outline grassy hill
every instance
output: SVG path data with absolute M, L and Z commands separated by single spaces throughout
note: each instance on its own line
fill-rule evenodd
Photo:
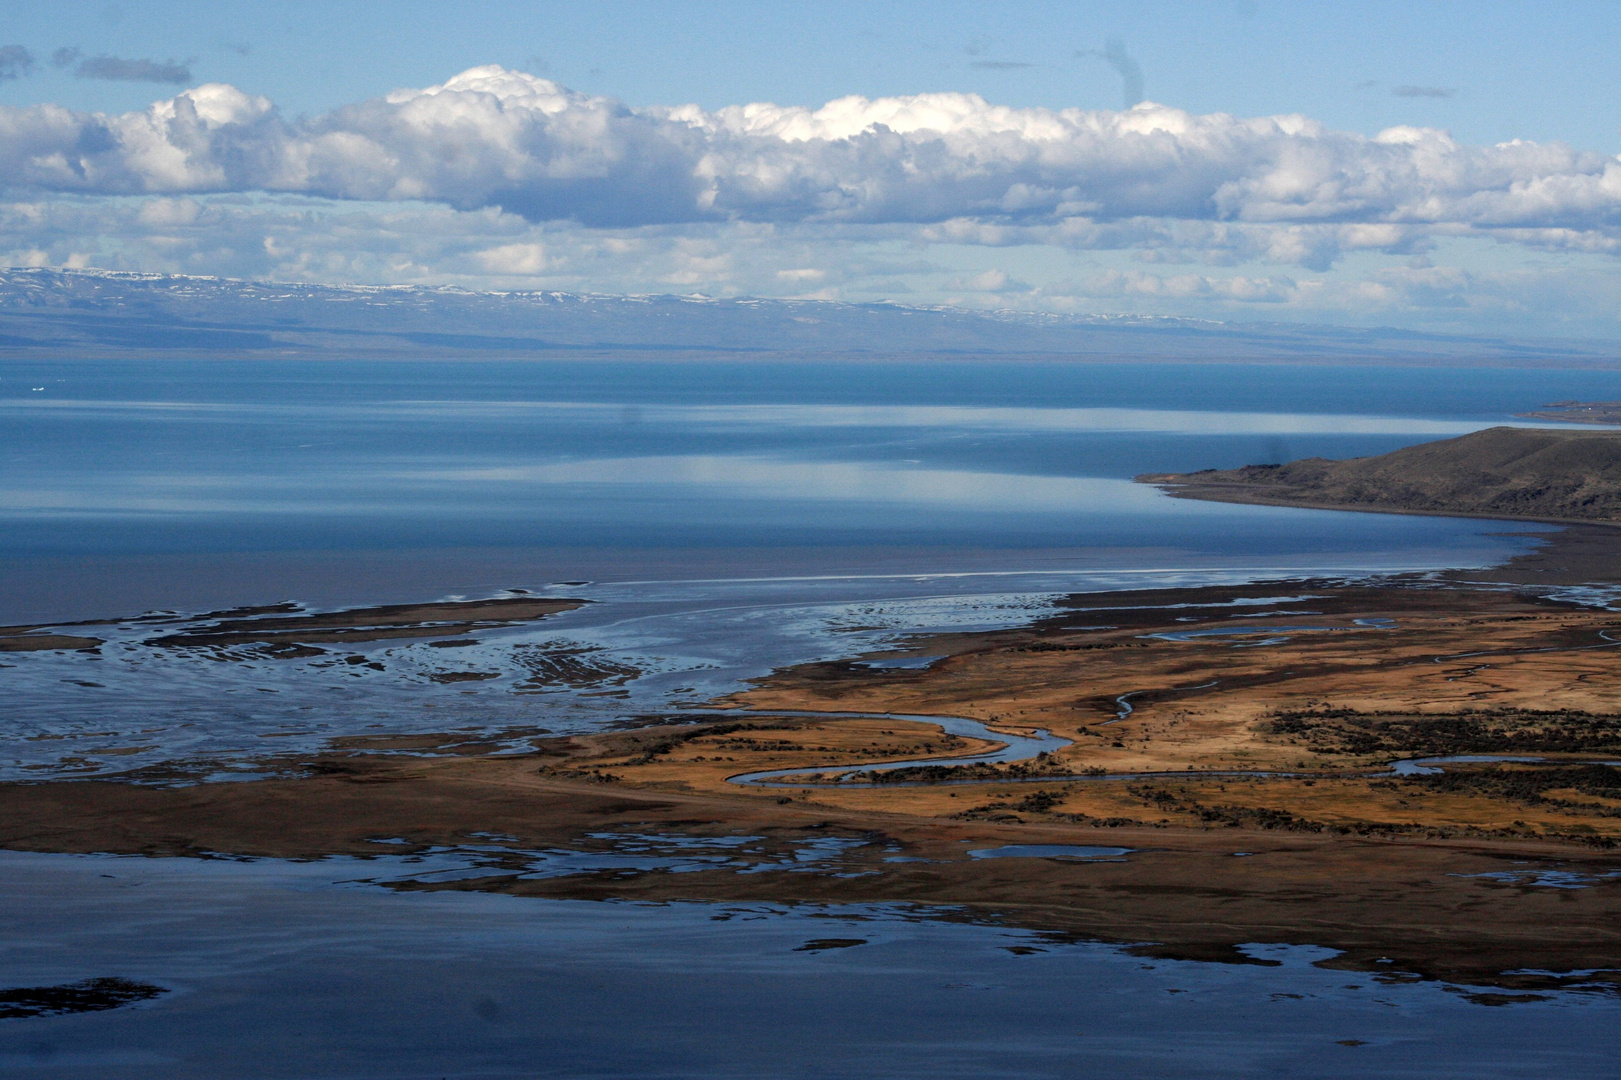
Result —
M 1577 431 L 1498 427 L 1451 439 L 1422 444 L 1375 457 L 1340 460 L 1310 458 L 1279 465 L 1259 465 L 1182 474 L 1144 474 L 1136 480 L 1157 485 L 1174 496 L 1220 501 L 1375 511 L 1621 524 L 1621 431 Z

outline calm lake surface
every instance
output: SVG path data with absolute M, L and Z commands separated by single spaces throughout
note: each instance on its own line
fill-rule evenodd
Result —
M 284 601 L 319 607 L 492 595 L 514 588 L 596 602 L 538 625 L 481 633 L 468 649 L 380 641 L 340 655 L 294 660 L 149 646 L 150 625 L 125 622 L 93 630 L 108 643 L 97 653 L 10 654 L 0 675 L 11 709 L 0 743 L 0 775 L 99 774 L 186 759 L 227 772 L 268 748 L 299 752 L 341 733 L 523 728 L 582 732 L 631 714 L 708 700 L 778 666 L 893 646 L 918 631 L 991 627 L 1031 620 L 1065 592 L 1493 563 L 1534 543 L 1523 524 L 1237 506 L 1171 499 L 1130 476 L 1318 455 L 1361 456 L 1501 423 L 1548 400 L 1621 398 L 1621 372 L 1049 363 L 353 363 L 173 363 L 0 365 L 0 415 L 6 482 L 0 489 L 0 624 L 192 611 Z M 533 694 L 536 657 L 589 656 L 602 676 Z
M 100 616 L 292 598 L 314 603 L 350 603 L 582 579 L 609 580 L 986 570 L 1385 567 L 1491 557 L 1504 549 L 1476 524 L 1176 502 L 1127 481 L 1136 473 L 1375 453 L 1496 424 L 1551 399 L 1621 397 L 1621 372 L 1070 363 L 358 363 L 177 361 L 169 364 L 0 363 L 0 560 L 0 618 L 12 621 Z
M 1493 563 L 1534 543 L 1523 524 L 1237 506 L 1171 499 L 1130 476 L 1300 457 L 1368 455 L 1505 422 L 1548 399 L 1621 397 L 1621 373 L 1469 371 L 1432 369 L 1045 363 L 182 363 L 0 365 L 0 415 L 6 482 L 0 490 L 0 624 L 191 611 L 291 600 L 314 608 L 498 594 L 511 588 L 596 602 L 540 624 L 481 633 L 468 649 L 386 641 L 307 660 L 153 647 L 148 623 L 100 626 L 101 652 L 10 654 L 0 675 L 11 709 L 0 743 L 0 776 L 95 775 L 185 759 L 227 773 L 258 754 L 316 748 L 333 735 L 454 729 L 584 731 L 635 713 L 706 701 L 778 666 L 893 646 L 915 631 L 995 627 L 1039 617 L 1064 592 Z M 603 676 L 533 693 L 536 657 L 588 656 Z
M 114 974 L 166 989 L 151 1002 L 104 1012 L 0 1022 L 0 1070 L 24 1077 L 456 1077 L 1326 1077 L 1613 1078 L 1621 1001 L 1572 991 L 1512 1006 L 1486 1007 L 1443 985 L 1321 967 L 1333 950 L 1259 943 L 1244 948 L 1257 965 L 1147 959 L 1108 945 L 1062 942 L 1027 932 L 950 920 L 949 913 L 898 905 L 848 907 L 567 902 L 464 893 L 394 894 L 375 884 L 433 869 L 392 858 L 291 863 L 0 854 L 0 933 L 8 985 L 36 986 Z
M 918 631 L 1010 625 L 1041 615 L 1066 591 L 1490 564 L 1536 543 L 1526 525 L 1173 501 L 1128 479 L 1138 473 L 1371 454 L 1493 425 L 1551 400 L 1621 400 L 1621 372 L 1039 363 L 176 363 L 0 363 L 0 624 L 114 617 L 99 653 L 10 653 L 0 660 L 0 776 L 56 778 L 179 762 L 249 776 L 255 754 L 316 748 L 337 734 L 460 729 L 578 731 L 727 692 L 780 665 L 892 646 Z M 1326 950 L 1272 950 L 1279 967 L 1147 961 L 1105 946 L 1057 945 L 924 912 L 576 904 L 462 894 L 398 895 L 354 879 L 387 877 L 385 863 L 237 863 L 0 854 L 0 985 L 29 987 L 110 975 L 154 981 L 170 993 L 124 1010 L 0 1023 L 0 1068 L 52 1076 L 1485 1076 L 1613 1076 L 1615 1003 L 1582 993 L 1493 1010 L 1431 984 L 1383 983 L 1311 966 Z M 212 657 L 146 644 L 151 631 L 127 617 L 293 600 L 311 608 L 496 595 L 511 588 L 596 602 L 543 623 L 479 634 L 467 649 L 382 641 L 356 647 L 369 664 Z M 534 650 L 590 656 L 603 677 L 539 694 L 519 692 Z M 797 951 L 822 938 L 863 938 L 861 946 Z M 478 684 L 435 682 L 445 672 L 480 672 Z

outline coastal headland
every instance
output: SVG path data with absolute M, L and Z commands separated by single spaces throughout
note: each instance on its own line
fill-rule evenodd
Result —
M 1621 431 L 1494 427 L 1456 438 L 1420 444 L 1375 457 L 1335 460 L 1318 458 L 1181 474 L 1146 474 L 1135 477 L 1175 497 L 1239 503 L 1377 512 L 1514 519 L 1548 522 L 1621 524 Z
M 1497 570 L 1070 595 L 1052 616 L 1012 630 L 921 636 L 897 650 L 780 670 L 710 708 L 635 718 L 620 729 L 572 737 L 533 735 L 522 752 L 459 732 L 336 738 L 320 753 L 265 758 L 263 780 L 214 784 L 176 770 L 0 786 L 0 846 L 19 850 L 203 857 L 389 855 L 478 849 L 483 871 L 393 887 L 485 890 L 535 896 L 653 900 L 914 904 L 920 912 L 1129 944 L 1156 955 L 1245 961 L 1238 946 L 1257 941 L 1321 945 L 1341 951 L 1329 964 L 1386 978 L 1446 978 L 1489 1000 L 1564 986 L 1621 986 L 1621 614 L 1515 582 L 1621 579 L 1610 529 L 1561 531 L 1537 551 Z M 644 856 L 726 844 L 727 858 L 675 872 L 654 863 L 539 876 L 523 869 L 535 851 L 619 852 L 630 836 Z M 316 626 L 242 628 L 254 616 L 222 612 L 220 635 L 402 631 L 405 608 Z M 443 632 L 447 621 L 543 616 L 520 605 L 419 613 Z M 980 760 L 1006 740 L 1044 733 L 1046 750 L 1019 761 Z M 928 716 L 975 722 L 974 734 L 951 734 Z M 807 844 L 825 857 L 798 865 Z

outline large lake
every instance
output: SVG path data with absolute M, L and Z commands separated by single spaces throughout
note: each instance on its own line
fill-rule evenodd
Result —
M 263 752 L 267 734 L 288 751 L 317 746 L 333 734 L 528 725 L 568 732 L 729 692 L 777 666 L 891 645 L 910 632 L 995 626 L 1031 619 L 1066 591 L 1491 563 L 1535 542 L 1519 524 L 1213 504 L 1169 498 L 1131 476 L 1302 457 L 1371 454 L 1497 424 L 1548 400 L 1621 398 L 1621 373 L 1301 366 L 942 362 L 874 363 L 237 363 L 0 365 L 6 484 L 0 490 L 0 624 L 189 611 L 290 600 L 314 607 L 485 596 L 516 588 L 597 602 L 536 626 L 479 634 L 479 645 L 455 651 L 384 641 L 357 650 L 374 665 L 209 654 L 149 646 L 150 625 L 124 622 L 94 631 L 109 642 L 99 653 L 13 653 L 0 675 L 10 699 L 9 728 L 0 734 L 0 776 L 119 771 L 180 758 L 226 761 Z M 530 695 L 534 652 L 588 650 L 604 671 L 635 672 L 575 691 Z M 487 676 L 475 684 L 442 681 L 462 671 Z
M 1179 503 L 1127 482 L 1132 475 L 1298 458 L 1370 454 L 1499 423 L 1548 400 L 1621 398 L 1621 373 L 1307 366 L 1048 363 L 365 363 L 176 361 L 171 363 L 0 363 L 0 560 L 0 620 L 25 621 L 291 598 L 319 603 L 360 602 L 566 580 L 969 571 L 1417 566 L 1487 557 L 1503 549 L 1476 524 Z
M 277 749 L 318 746 L 331 735 L 525 724 L 568 732 L 727 691 L 779 665 L 882 647 L 920 630 L 1004 625 L 1037 616 L 1065 591 L 1489 564 L 1536 543 L 1523 524 L 1216 505 L 1167 498 L 1130 476 L 1305 457 L 1366 455 L 1498 424 L 1550 400 L 1621 400 L 1621 373 L 1364 367 L 1043 363 L 338 363 L 0 363 L 0 624 L 48 622 L 292 600 L 313 607 L 494 595 L 511 588 L 598 602 L 537 625 L 484 634 L 466 650 L 379 641 L 360 649 L 377 667 L 249 658 L 231 664 L 151 647 L 141 623 L 110 623 L 101 653 L 10 653 L 0 665 L 0 775 L 99 775 L 172 760 L 206 760 L 243 769 L 274 734 Z M 896 909 L 838 912 L 567 904 L 453 894 L 407 898 L 343 881 L 379 872 L 341 864 L 214 864 L 0 856 L 0 984 L 37 985 L 111 974 L 155 980 L 173 992 L 128 1010 L 0 1023 L 0 1067 L 47 1076 L 844 1076 L 1613 1075 L 1614 1004 L 1579 994 L 1493 1011 L 1431 985 L 1377 984 L 1311 966 L 1311 951 L 1272 951 L 1280 968 L 1144 962 L 1112 948 L 1070 945 L 1020 957 L 1004 946 L 1043 942 Z M 521 649 L 583 649 L 633 674 L 587 692 L 518 694 Z M 458 664 L 500 675 L 473 686 L 433 682 L 430 670 Z M 862 947 L 796 953 L 807 938 L 863 937 Z

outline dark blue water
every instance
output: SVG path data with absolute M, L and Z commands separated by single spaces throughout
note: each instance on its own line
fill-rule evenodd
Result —
M 1614 1076 L 1621 1006 L 1613 997 L 1568 990 L 1504 1008 L 1475 1004 L 1454 986 L 1322 967 L 1334 950 L 1256 942 L 1244 948 L 1259 966 L 1140 958 L 1113 946 L 1055 941 L 1037 934 L 952 919 L 951 912 L 912 907 L 582 903 L 462 893 L 393 895 L 371 884 L 435 869 L 397 859 L 241 862 L 0 854 L 0 938 L 6 959 L 0 986 L 43 986 L 117 974 L 169 992 L 124 1010 L 0 1022 L 0 1069 L 13 1076 L 156 1078 L 339 1078 L 546 1077 L 701 1078 L 1164 1078 L 1312 1077 L 1597 1078 Z

